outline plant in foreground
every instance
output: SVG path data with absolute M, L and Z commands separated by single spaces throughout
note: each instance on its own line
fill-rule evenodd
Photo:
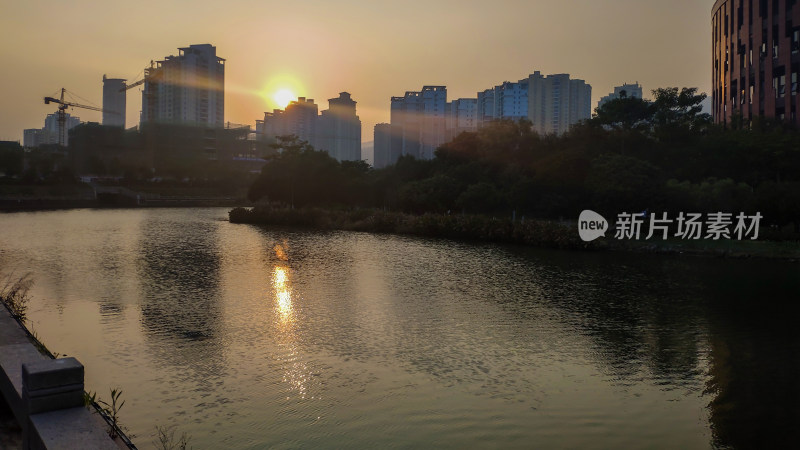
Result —
M 84 391 L 84 405 L 88 408 L 94 403 L 96 402 L 96 392 L 92 392 Z
M 27 273 L 17 279 L 10 275 L 5 277 L 2 287 L 0 287 L 0 298 L 8 307 L 12 315 L 22 322 L 26 321 L 27 302 L 29 301 L 28 292 L 33 284 L 31 273 Z
M 157 426 L 157 440 L 153 442 L 159 450 L 187 450 L 190 439 L 184 431 L 176 440 L 175 433 L 175 425 L 171 426 Z
M 109 433 L 109 436 L 113 439 L 119 435 L 117 431 L 119 428 L 118 419 L 118 415 L 125 402 L 123 399 L 120 403 L 122 392 L 119 388 L 114 388 L 110 390 L 111 396 L 111 402 L 110 404 L 100 399 L 97 403 L 102 405 L 111 422 Z

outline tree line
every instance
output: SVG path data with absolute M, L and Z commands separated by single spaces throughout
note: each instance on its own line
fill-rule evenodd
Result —
M 529 121 L 498 120 L 471 132 L 464 132 L 436 150 L 433 160 L 419 160 L 404 155 L 391 167 L 375 170 L 363 161 L 338 161 L 292 136 L 280 136 L 274 146 L 278 152 L 271 157 L 249 191 L 250 201 L 267 200 L 293 206 L 374 207 L 419 214 L 429 212 L 450 213 L 503 214 L 541 218 L 576 218 L 582 209 L 593 209 L 610 218 L 621 212 L 761 212 L 766 223 L 779 226 L 793 225 L 796 232 L 800 231 L 800 132 L 783 122 L 765 119 L 743 126 L 741 119 L 726 127 L 714 125 L 709 115 L 702 113 L 700 103 L 707 97 L 695 88 L 661 88 L 653 91 L 654 100 L 622 98 L 603 103 L 592 119 L 579 123 L 561 136 L 536 134 Z

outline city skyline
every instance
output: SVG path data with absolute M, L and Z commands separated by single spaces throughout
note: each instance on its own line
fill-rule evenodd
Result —
M 97 105 L 102 104 L 102 75 L 137 81 L 143 68 L 187 45 L 207 43 L 216 46 L 218 55 L 227 59 L 225 90 L 225 121 L 254 125 L 265 113 L 279 107 L 271 97 L 281 89 L 290 89 L 296 97 L 327 98 L 345 90 L 358 100 L 364 142 L 371 141 L 374 124 L 389 121 L 391 96 L 424 85 L 446 85 L 449 99 L 473 97 L 484 88 L 523 77 L 537 69 L 543 73 L 567 73 L 592 85 L 592 107 L 616 85 L 637 81 L 648 91 L 663 86 L 694 86 L 710 94 L 711 70 L 709 62 L 712 1 L 699 5 L 695 2 L 620 1 L 608 4 L 576 0 L 566 5 L 544 0 L 533 5 L 505 2 L 496 5 L 444 2 L 422 8 L 420 3 L 377 5 L 348 2 L 335 5 L 312 1 L 301 7 L 243 2 L 234 7 L 202 2 L 161 5 L 147 13 L 149 1 L 134 10 L 120 5 L 98 5 L 86 9 L 81 1 L 68 4 L 40 1 L 6 5 L 2 23 L 6 41 L 18 44 L 2 48 L 2 56 L 16 67 L 2 86 L 4 108 L 0 108 L 0 139 L 22 140 L 22 129 L 36 127 L 53 110 L 40 99 L 63 86 Z M 128 92 L 127 127 L 135 125 L 142 105 L 139 88 Z M 82 120 L 101 122 L 101 113 L 80 110 Z M 66 34 L 51 23 L 66 23 Z M 187 24 L 174 26 L 183 17 Z

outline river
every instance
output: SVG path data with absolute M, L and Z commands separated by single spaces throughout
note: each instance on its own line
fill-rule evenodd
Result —
M 177 435 L 186 432 L 195 448 L 633 448 L 786 447 L 800 442 L 800 334 L 797 327 L 800 265 L 791 262 L 596 252 L 569 252 L 364 233 L 296 231 L 227 223 L 227 209 L 171 209 L 79 210 L 0 214 L 0 271 L 13 277 L 30 271 L 36 283 L 30 292 L 29 325 L 53 352 L 78 358 L 85 366 L 86 388 L 108 401 L 110 388 L 119 387 L 126 402 L 119 415 L 140 448 L 151 448 L 158 426 L 174 426 Z

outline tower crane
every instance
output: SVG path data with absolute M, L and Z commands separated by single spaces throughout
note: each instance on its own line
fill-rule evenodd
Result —
M 66 109 L 71 108 L 80 108 L 102 112 L 107 112 L 113 114 L 118 114 L 117 112 L 111 111 L 107 111 L 101 108 L 94 106 L 84 105 L 72 102 L 65 101 L 64 97 L 66 92 L 66 88 L 62 88 L 61 91 L 60 98 L 48 97 L 44 97 L 44 104 L 57 103 L 58 105 L 57 117 L 59 132 L 59 145 L 63 147 L 65 146 Z
M 146 81 L 143 77 L 143 79 L 137 81 L 131 84 L 127 84 L 122 88 L 118 91 L 120 92 L 124 92 L 128 90 L 138 86 L 144 83 Z
M 143 69 L 144 74 L 143 78 L 131 84 L 127 84 L 120 88 L 119 92 L 124 92 L 128 90 L 141 85 L 145 83 L 150 74 L 155 68 L 155 64 L 152 59 L 150 62 L 150 67 Z
M 143 68 L 143 78 L 130 84 L 125 84 L 119 90 L 119 92 L 125 92 L 133 88 L 148 83 L 145 85 L 142 102 L 143 110 L 140 112 L 144 121 L 150 122 L 154 116 L 154 102 L 158 85 L 161 80 L 162 76 L 161 72 L 154 61 L 151 59 L 149 67 Z

